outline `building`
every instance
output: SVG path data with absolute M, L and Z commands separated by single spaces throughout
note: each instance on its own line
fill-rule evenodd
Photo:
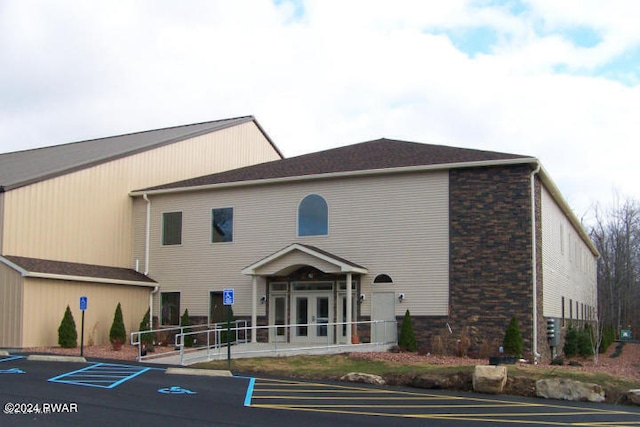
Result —
M 152 306 L 160 325 L 175 325 L 186 308 L 195 321 L 212 323 L 222 320 L 222 291 L 232 287 L 235 292 L 234 315 L 249 320 L 252 325 L 273 325 L 268 334 L 253 333 L 252 339 L 308 344 L 320 342 L 349 343 L 357 333 L 377 342 L 397 331 L 385 328 L 345 327 L 334 322 L 399 320 L 409 309 L 421 347 L 449 346 L 464 353 L 497 351 L 511 317 L 517 317 L 524 340 L 524 357 L 549 359 L 551 351 L 546 333 L 547 319 L 586 321 L 596 318 L 596 249 L 538 159 L 534 157 L 382 139 L 291 158 L 273 161 L 156 186 L 140 187 L 130 193 L 133 199 L 133 260 L 160 286 L 153 296 Z
M 282 158 L 281 154 L 253 117 L 235 118 L 136 133 L 18 152 L 0 154 L 0 347 L 25 347 L 57 344 L 57 329 L 68 304 L 77 322 L 80 316 L 79 296 L 88 296 L 85 337 L 88 343 L 106 343 L 116 304 L 121 302 L 127 331 L 136 330 L 149 305 L 150 297 L 161 285 L 150 275 L 145 275 L 133 257 L 133 202 L 128 193 L 133 190 Z

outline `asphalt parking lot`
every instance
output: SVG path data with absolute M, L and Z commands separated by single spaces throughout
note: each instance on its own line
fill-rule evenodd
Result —
M 430 426 L 465 426 L 518 424 L 541 425 L 640 426 L 640 408 L 597 404 L 584 404 L 511 397 L 431 392 L 405 388 L 378 387 L 343 383 L 304 381 L 279 378 L 263 378 L 180 375 L 168 375 L 165 367 L 108 361 L 70 362 L 32 361 L 20 356 L 0 357 L 0 402 L 3 406 L 0 422 L 2 426 L 148 425 L 159 426 L 179 425 L 264 426 L 300 425 L 309 426 L 343 425 L 356 426 L 386 426 L 391 425 L 422 426 L 427 421 Z

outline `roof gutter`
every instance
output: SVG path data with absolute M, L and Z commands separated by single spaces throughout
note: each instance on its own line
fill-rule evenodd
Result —
M 23 277 L 73 281 L 98 283 L 149 287 L 156 287 L 158 283 L 154 282 L 139 281 L 133 280 L 113 279 L 101 277 L 83 276 L 37 272 L 31 272 L 20 266 L 1 256 L 0 257 L 0 263 L 4 264 L 16 271 Z
M 58 280 L 79 281 L 83 282 L 102 283 L 107 284 L 128 285 L 148 287 L 154 287 L 158 285 L 154 282 L 154 283 L 138 281 L 133 281 L 117 279 L 100 278 L 85 276 L 78 276 L 59 274 L 47 273 L 31 272 L 27 272 L 27 274 L 22 274 L 23 277 L 40 278 Z

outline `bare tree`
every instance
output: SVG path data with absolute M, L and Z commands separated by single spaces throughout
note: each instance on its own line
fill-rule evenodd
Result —
M 602 322 L 614 325 L 618 331 L 623 328 L 630 326 L 638 330 L 640 326 L 639 322 L 640 316 L 640 205 L 637 201 L 629 200 L 622 202 L 616 197 L 613 207 L 604 212 L 599 206 L 595 208 L 595 222 L 590 231 L 591 236 L 601 256 L 598 262 L 598 293 L 599 317 Z

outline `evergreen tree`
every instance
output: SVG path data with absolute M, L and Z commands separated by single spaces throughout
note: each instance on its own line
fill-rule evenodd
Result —
M 67 304 L 66 310 L 64 314 L 60 325 L 58 329 L 58 344 L 63 348 L 73 348 L 77 347 L 77 334 L 76 325 L 71 311 L 69 306 Z
M 602 337 L 601 344 L 599 348 L 599 353 L 605 353 L 609 347 L 615 340 L 615 329 L 612 324 L 606 324 L 603 328 L 602 333 Z
M 126 333 L 122 312 L 121 305 L 119 302 L 115 310 L 114 319 L 110 331 L 109 338 L 113 345 L 117 348 L 119 343 L 121 345 L 126 342 Z
M 523 339 L 521 335 L 516 317 L 514 316 L 511 320 L 506 331 L 505 336 L 503 342 L 503 347 L 506 354 L 511 356 L 522 357 L 523 345 Z
M 155 338 L 154 333 L 141 333 L 140 336 L 140 342 L 145 345 L 145 348 L 149 351 L 153 351 L 153 345 Z M 151 330 L 150 309 L 148 309 L 145 314 L 139 326 L 139 331 Z
M 568 328 L 567 332 L 565 336 L 565 342 L 563 348 L 563 352 L 566 357 L 575 357 L 578 353 L 578 333 L 577 329 L 570 324 Z
M 593 354 L 593 347 L 592 343 L 594 342 L 593 332 L 591 326 L 587 323 L 584 328 L 579 333 L 577 342 L 578 346 L 578 354 L 583 357 L 592 356 Z
M 417 351 L 417 343 L 414 332 L 413 328 L 410 313 L 407 309 L 402 323 L 400 336 L 398 342 L 399 347 L 403 348 L 407 351 L 413 352 Z
M 191 329 L 187 327 L 191 324 L 190 323 L 188 309 L 185 309 L 185 310 L 181 318 L 180 325 L 180 326 L 184 328 L 182 333 L 190 333 Z M 184 341 L 184 345 L 187 347 L 191 347 L 193 346 L 194 336 L 192 335 L 188 335 L 183 337 Z

